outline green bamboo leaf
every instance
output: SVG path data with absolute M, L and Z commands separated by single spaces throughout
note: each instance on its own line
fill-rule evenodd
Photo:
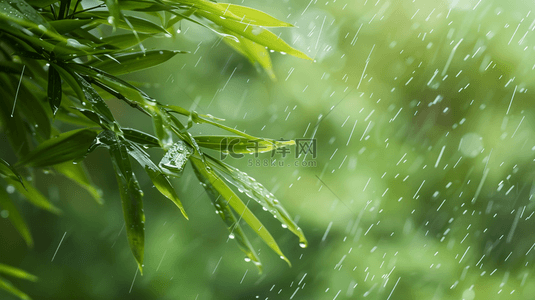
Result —
M 52 138 L 41 143 L 27 155 L 22 158 L 17 164 L 33 167 L 45 167 L 69 161 L 75 161 L 83 159 L 87 154 L 88 148 L 93 142 L 97 135 L 97 131 L 90 129 L 79 129 L 59 134 L 57 137 Z
M 224 42 L 233 48 L 239 53 L 248 58 L 249 61 L 254 65 L 257 63 L 263 68 L 270 78 L 271 80 L 276 81 L 276 77 L 273 70 L 271 59 L 268 52 L 266 48 L 248 39 L 238 36 L 238 42 L 233 39 L 227 38 L 223 38 Z
M 144 19 L 132 16 L 129 16 L 124 19 L 128 20 L 129 24 L 124 20 L 114 20 L 114 24 L 119 28 L 124 29 L 131 31 L 156 34 L 159 33 L 164 33 L 169 34 L 166 29 L 156 24 Z M 113 26 L 113 24 L 110 24 L 108 20 L 109 13 L 105 11 L 94 11 L 90 12 L 78 13 L 77 16 L 82 19 L 91 18 L 95 21 L 103 25 Z
M 48 72 L 48 87 L 47 91 L 48 101 L 52 110 L 52 113 L 55 115 L 57 111 L 61 104 L 62 94 L 61 78 L 57 70 L 52 66 L 50 66 Z
M 269 152 L 279 148 L 294 145 L 295 141 L 292 140 L 288 141 L 281 141 L 259 138 L 252 139 L 235 136 L 223 136 L 215 135 L 213 136 L 196 136 L 194 137 L 198 145 L 205 148 L 216 150 L 227 153 L 230 152 L 244 154 L 249 154 Z
M 111 127 L 115 121 L 113 116 L 107 105 L 91 84 L 76 72 L 71 69 L 72 64 L 60 64 L 56 69 L 59 73 L 62 79 L 66 81 L 76 94 L 82 105 L 98 114 L 101 119 L 105 122 L 108 127 Z M 53 64 L 55 68 L 57 66 Z
M 31 300 L 31 297 L 30 297 L 26 294 L 12 285 L 11 283 L 1 277 L 0 278 L 0 289 L 8 292 L 23 300 Z
M 22 178 L 13 166 L 4 160 L 0 158 L 0 175 L 10 178 L 19 182 L 23 184 Z
M 13 108 L 15 97 L 15 92 L 8 91 L 9 86 L 5 86 L 0 85 L 0 94 L 4 97 L 0 103 L 0 123 L 11 145 L 12 149 L 17 149 L 17 155 L 26 155 L 29 151 L 30 147 L 29 136 L 29 129 L 28 127 L 22 118 L 20 110 L 13 110 Z M 0 82 L 10 82 L 8 81 L 4 81 L 3 75 Z
M 109 73 L 117 75 L 134 72 L 152 67 L 165 62 L 180 53 L 189 53 L 182 51 L 160 50 L 152 50 L 154 51 L 137 52 L 117 55 L 113 56 L 113 59 L 107 59 L 91 64 L 93 68 L 97 68 Z
M 136 34 L 130 33 L 128 34 L 114 35 L 103 38 L 100 42 L 104 45 L 108 45 L 118 49 L 128 49 L 137 45 L 142 41 L 154 35 L 150 34 L 138 33 Z
M 208 19 L 214 23 L 233 33 L 235 35 L 242 36 L 258 44 L 265 46 L 272 50 L 291 55 L 302 59 L 313 60 L 304 53 L 290 46 L 279 37 L 263 27 L 258 26 L 254 26 L 229 19 L 223 19 L 213 14 L 199 10 L 198 14 Z
M 300 246 L 306 248 L 308 243 L 302 229 L 298 226 L 280 203 L 270 191 L 269 191 L 261 184 L 247 174 L 221 161 L 208 156 L 208 164 L 222 176 L 228 182 L 236 187 L 241 191 L 254 200 L 281 222 L 284 228 L 287 228 L 299 238 Z
M 9 178 L 5 178 L 6 182 L 11 185 L 33 205 L 51 212 L 55 214 L 62 214 L 61 210 L 53 205 L 29 182 L 26 179 L 22 178 L 22 184 L 15 180 Z
M 18 18 L 22 20 L 26 20 L 38 25 L 44 26 L 44 28 L 50 29 L 51 27 L 45 19 L 30 5 L 26 1 L 20 0 L 12 0 L 3 2 L 0 4 L 0 8 L 8 8 L 0 13 L 1 14 L 11 14 L 14 18 Z
M 286 22 L 281 21 L 270 15 L 264 12 L 248 7 L 233 4 L 225 3 L 218 3 L 216 4 L 224 10 L 220 11 L 223 17 L 227 17 L 244 23 L 249 23 L 253 25 L 261 26 L 266 27 L 293 27 L 293 25 Z
M 120 141 L 114 132 L 109 131 L 113 139 L 109 145 L 109 151 L 119 187 L 122 203 L 123 212 L 125 221 L 125 226 L 129 245 L 138 265 L 139 270 L 143 275 L 144 239 L 144 228 L 145 216 L 143 210 L 143 204 L 142 199 L 143 193 L 140 188 L 139 184 L 134 173 L 133 173 L 126 145 Z
M 131 142 L 126 141 L 127 148 L 128 152 L 133 158 L 137 160 L 139 164 L 143 167 L 149 176 L 152 182 L 159 192 L 174 203 L 180 210 L 186 219 L 189 219 L 181 202 L 175 190 L 161 168 L 154 164 L 147 153 L 136 144 Z
M 200 168 L 203 168 L 202 163 L 196 164 L 192 159 L 192 165 L 195 173 L 200 182 L 202 183 L 213 204 L 216 209 L 216 213 L 223 219 L 230 233 L 229 236 L 236 240 L 241 250 L 247 255 L 248 259 L 256 265 L 260 273 L 262 272 L 262 265 L 260 260 L 253 247 L 244 233 L 239 223 L 226 200 L 203 174 Z
M 12 277 L 14 277 L 31 281 L 37 281 L 37 276 L 28 273 L 20 269 L 3 264 L 0 264 L 0 273 L 8 275 Z
M 291 266 L 290 262 L 282 252 L 275 240 L 264 226 L 242 201 L 222 180 L 213 170 L 209 170 L 199 158 L 193 157 L 190 160 L 199 173 L 202 183 L 211 185 L 228 203 L 240 216 L 262 239 L 269 247 Z
M 66 177 L 70 179 L 86 190 L 93 198 L 98 204 L 103 204 L 102 194 L 101 190 L 95 187 L 88 174 L 83 164 L 80 163 L 74 164 L 70 162 L 63 163 L 54 165 L 54 169 Z
M 48 139 L 51 133 L 50 115 L 44 107 L 45 103 L 36 98 L 35 92 L 29 90 L 34 88 L 32 87 L 27 87 L 24 83 L 20 85 L 19 94 L 19 100 L 17 101 L 17 105 L 20 109 L 21 112 L 27 120 L 41 137 Z M 15 81 L 11 80 L 12 84 Z
M 123 0 L 119 0 L 119 4 L 121 9 L 124 10 L 139 11 L 148 12 L 157 12 L 171 10 L 173 9 L 173 7 L 166 5 L 162 3 L 158 3 L 154 1 L 141 1 Z
M 115 26 L 115 20 L 123 20 L 123 18 L 119 4 L 118 0 L 104 0 L 106 5 L 107 6 L 110 17 L 108 17 L 108 22 L 113 25 Z
M 124 137 L 128 140 L 134 143 L 148 147 L 159 147 L 159 142 L 157 138 L 149 134 L 139 130 L 130 128 L 122 128 L 123 134 Z
M 18 210 L 11 200 L 8 193 L 2 185 L 0 185 L 0 208 L 9 212 L 8 218 L 15 228 L 19 233 L 26 243 L 28 247 L 33 247 L 33 241 L 32 236 L 26 223 L 24 219 L 20 214 Z M 2 272 L 1 269 L 2 264 L 0 267 L 0 272 Z
M 59 20 L 49 21 L 49 24 L 60 34 L 66 34 L 76 30 L 94 21 L 90 19 L 61 19 L 63 20 Z
M 173 132 L 168 121 L 166 116 L 157 108 L 153 108 L 151 111 L 153 124 L 155 132 L 160 144 L 160 147 L 165 150 L 169 149 L 173 145 L 173 141 L 172 136 Z

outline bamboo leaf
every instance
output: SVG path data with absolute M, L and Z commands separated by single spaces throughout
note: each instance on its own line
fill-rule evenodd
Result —
M 270 15 L 264 12 L 249 7 L 226 3 L 218 3 L 218 6 L 223 9 L 222 14 L 223 17 L 228 17 L 235 20 L 245 23 L 249 23 L 255 25 L 267 27 L 293 27 L 293 25 L 286 22 L 281 21 Z
M 0 289 L 4 290 L 10 293 L 23 300 L 31 300 L 31 298 L 26 294 L 12 285 L 11 283 L 1 277 L 0 278 Z
M 22 178 L 13 166 L 4 160 L 0 158 L 0 175 L 10 178 L 19 182 L 23 184 Z
M 11 200 L 6 190 L 0 184 L 0 208 L 9 212 L 8 218 L 15 228 L 19 233 L 26 243 L 28 247 L 33 247 L 33 241 L 32 236 L 26 223 L 24 219 L 20 214 L 18 210 Z M 1 268 L 2 265 L 0 265 L 0 272 L 2 272 Z
M 124 20 L 114 20 L 114 24 L 119 28 L 124 29 L 131 31 L 156 34 L 159 33 L 169 33 L 166 29 L 156 24 L 144 19 L 132 16 L 128 16 L 127 19 L 130 24 L 129 24 Z M 108 22 L 109 13 L 105 11 L 94 11 L 90 12 L 78 13 L 77 16 L 82 19 L 91 18 L 95 21 L 103 25 L 114 26 Z
M 139 44 L 139 42 L 143 41 L 148 38 L 153 36 L 152 34 L 136 33 L 138 34 L 128 33 L 129 34 L 114 35 L 103 38 L 101 41 L 102 44 L 107 45 L 114 47 L 118 49 L 126 49 L 130 48 Z
M 102 194 L 101 190 L 95 187 L 86 171 L 83 164 L 80 163 L 74 164 L 70 162 L 63 163 L 54 165 L 54 169 L 58 172 L 70 179 L 86 190 L 98 204 L 103 204 Z
M 131 166 L 126 145 L 119 140 L 115 133 L 111 132 L 112 140 L 108 146 L 113 166 L 115 171 L 121 197 L 126 231 L 129 244 L 141 274 L 143 274 L 144 240 L 144 228 L 145 216 L 143 210 L 143 205 L 142 198 L 143 194 Z
M 143 167 L 149 176 L 152 182 L 159 192 L 173 202 L 180 210 L 186 219 L 189 219 L 181 202 L 176 192 L 160 167 L 156 166 L 152 161 L 147 153 L 137 145 L 128 141 L 124 143 L 128 146 L 127 147 L 128 153 Z
M 83 159 L 87 154 L 88 148 L 93 142 L 97 135 L 97 131 L 90 129 L 79 129 L 62 133 L 56 137 L 52 138 L 41 143 L 27 155 L 22 158 L 17 164 L 33 167 L 44 167 L 70 161 L 75 161 Z
M 122 128 L 123 134 L 126 139 L 134 143 L 148 147 L 159 147 L 159 142 L 157 138 L 147 133 L 140 131 L 136 129 L 128 128 Z
M 269 247 L 291 266 L 290 262 L 282 252 L 275 240 L 264 226 L 242 201 L 222 180 L 214 171 L 207 169 L 203 162 L 199 158 L 193 157 L 190 160 L 199 173 L 200 181 L 207 185 L 211 185 L 234 210 L 262 239 Z
M 308 245 L 306 238 L 301 228 L 293 221 L 291 217 L 280 203 L 270 191 L 269 191 L 261 184 L 247 174 L 221 161 L 208 156 L 207 163 L 216 171 L 228 182 L 236 187 L 241 191 L 254 200 L 281 222 L 284 228 L 287 228 L 299 238 L 300 246 L 304 248 Z
M 270 78 L 271 80 L 275 81 L 276 77 L 273 70 L 271 59 L 267 50 L 262 46 L 248 39 L 238 36 L 238 42 L 233 39 L 227 38 L 228 37 L 222 38 L 224 42 L 233 48 L 239 53 L 248 58 L 248 59 L 254 66 L 256 62 L 263 68 Z
M 49 21 L 49 24 L 60 34 L 66 34 L 71 32 L 84 26 L 94 21 L 90 19 L 61 19 L 63 20 L 59 20 Z
M 205 148 L 216 150 L 226 153 L 230 153 L 249 154 L 269 152 L 279 148 L 290 146 L 295 144 L 294 140 L 286 141 L 281 141 L 259 138 L 250 139 L 237 136 L 220 136 L 217 135 L 213 136 L 196 136 L 194 137 L 198 145 Z
M 53 114 L 55 115 L 57 111 L 61 104 L 62 93 L 61 78 L 57 70 L 52 66 L 50 66 L 48 72 L 48 85 L 47 94 L 49 103 Z
M 192 165 L 195 173 L 200 182 L 201 182 L 213 204 L 216 209 L 216 213 L 222 218 L 230 232 L 229 236 L 236 240 L 240 248 L 257 267 L 260 273 L 262 272 L 262 265 L 260 260 L 253 247 L 244 233 L 239 223 L 226 200 L 212 184 L 208 178 L 203 175 L 202 170 L 203 167 L 202 162 L 198 163 L 192 160 Z
M 9 178 L 5 178 L 7 183 L 13 185 L 18 192 L 26 198 L 29 202 L 35 206 L 46 210 L 51 212 L 55 214 L 62 214 L 61 210 L 53 205 L 29 182 L 26 179 L 22 178 L 22 185 L 19 182 Z
M 28 273 L 20 269 L 3 264 L 0 264 L 0 273 L 14 277 L 31 281 L 37 281 L 37 276 Z
M 92 64 L 92 67 L 94 67 L 115 75 L 119 75 L 133 72 L 149 68 L 158 65 L 167 61 L 179 53 L 189 53 L 182 51 L 158 50 L 139 52 L 117 55 L 113 56 L 113 59 L 107 59 Z

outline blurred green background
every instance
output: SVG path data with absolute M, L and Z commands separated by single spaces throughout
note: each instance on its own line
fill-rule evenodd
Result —
M 17 266 L 39 276 L 39 282 L 12 281 L 35 299 L 477 299 L 533 299 L 535 253 L 534 208 L 535 110 L 533 106 L 535 5 L 529 1 L 456 0 L 446 1 L 404 0 L 398 1 L 376 0 L 340 1 L 293 0 L 277 1 L 246 0 L 232 2 L 263 10 L 297 27 L 277 31 L 289 44 L 316 59 L 314 63 L 278 53 L 271 53 L 278 81 L 273 82 L 209 31 L 186 21 L 176 25 L 177 36 L 144 41 L 146 49 L 176 49 L 192 51 L 142 73 L 130 74 L 124 78 L 143 83 L 143 89 L 163 103 L 173 104 L 226 119 L 225 124 L 258 136 L 280 139 L 317 138 L 317 158 L 306 157 L 317 166 L 295 166 L 295 148 L 284 160 L 284 167 L 255 166 L 271 158 L 270 154 L 225 160 L 256 178 L 273 192 L 305 231 L 310 243 L 308 248 L 299 248 L 298 239 L 252 201 L 250 207 L 257 213 L 292 262 L 291 268 L 257 238 L 251 239 L 266 267 L 260 275 L 231 239 L 189 166 L 181 180 L 173 181 L 191 219 L 187 222 L 173 204 L 155 191 L 147 177 L 139 176 L 145 194 L 146 230 L 145 274 L 140 277 L 126 241 L 119 195 L 107 152 L 97 149 L 85 162 L 96 185 L 102 189 L 106 203 L 101 207 L 68 179 L 50 174 L 39 175 L 37 184 L 64 213 L 60 218 L 19 201 L 35 238 L 35 247 L 29 250 L 8 220 L 0 217 L 0 262 Z M 150 120 L 121 102 L 108 102 L 122 125 L 152 131 Z M 213 128 L 194 126 L 196 134 L 218 133 Z M 13 299 L 3 292 L 0 299 Z

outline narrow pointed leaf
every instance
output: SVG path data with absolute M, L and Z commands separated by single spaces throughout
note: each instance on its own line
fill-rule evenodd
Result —
M 273 70 L 271 59 L 269 53 L 265 47 L 254 42 L 241 36 L 238 36 L 238 42 L 233 39 L 228 38 L 224 38 L 223 41 L 233 48 L 238 52 L 249 59 L 249 60 L 254 66 L 256 62 L 263 68 L 270 78 L 271 80 L 275 81 L 276 77 Z
M 63 163 L 54 165 L 54 169 L 58 172 L 70 179 L 86 190 L 98 204 L 103 204 L 102 194 L 101 190 L 95 187 L 82 163 L 74 164 L 70 162 Z
M 308 243 L 302 230 L 293 220 L 284 208 L 271 192 L 269 191 L 261 184 L 247 174 L 221 161 L 208 156 L 208 164 L 214 169 L 228 182 L 236 187 L 265 208 L 287 228 L 299 238 L 300 246 L 304 248 Z
M 76 30 L 83 26 L 93 22 L 93 20 L 89 19 L 64 19 L 60 20 L 50 21 L 49 23 L 58 33 L 62 34 L 66 34 Z
M 143 41 L 148 38 L 152 36 L 151 34 L 136 33 L 138 34 L 128 33 L 130 34 L 125 34 L 109 36 L 102 39 L 101 42 L 104 45 L 108 45 L 114 47 L 118 49 L 127 49 L 138 45 L 140 41 Z
M 115 171 L 121 197 L 128 242 L 135 259 L 138 265 L 139 270 L 143 275 L 144 239 L 144 228 L 145 216 L 143 211 L 142 192 L 138 182 L 133 172 L 126 147 L 113 132 L 109 132 L 114 135 L 113 140 L 109 146 L 109 150 L 113 166 Z
M 143 167 L 149 176 L 152 182 L 159 192 L 174 203 L 180 210 L 186 219 L 189 219 L 181 202 L 175 190 L 172 186 L 170 182 L 160 167 L 154 164 L 147 153 L 137 145 L 131 142 L 126 141 L 127 148 L 128 152 L 133 158 L 137 160 L 139 164 Z
M 27 179 L 22 178 L 23 183 L 22 184 L 14 180 L 9 178 L 5 178 L 7 183 L 13 185 L 20 194 L 24 196 L 26 200 L 35 206 L 40 208 L 51 212 L 55 214 L 62 214 L 61 210 L 48 201 L 31 183 L 26 180 Z
M 0 185 L 0 208 L 9 212 L 8 218 L 15 228 L 19 233 L 26 243 L 28 247 L 33 247 L 33 239 L 30 232 L 28 227 L 24 219 L 20 214 L 18 210 L 11 200 L 6 190 Z M 1 264 L 0 267 L 1 270 Z
M 138 32 L 158 34 L 156 33 L 168 33 L 164 28 L 147 20 L 133 16 L 129 16 L 126 18 L 130 24 L 123 20 L 114 20 L 114 23 L 117 27 L 131 31 L 134 30 Z M 98 22 L 103 25 L 114 26 L 108 22 L 109 13 L 105 11 L 94 11 L 89 13 L 90 12 L 81 13 L 77 14 L 78 17 L 83 18 L 93 18 L 93 21 Z
M 0 158 L 0 175 L 10 178 L 19 182 L 23 184 L 22 178 L 20 175 L 13 166 L 4 160 Z
M 112 58 L 114 59 L 108 59 L 91 64 L 94 67 L 115 75 L 119 75 L 133 72 L 149 68 L 165 62 L 180 53 L 188 53 L 183 51 L 157 50 L 152 51 L 139 52 L 117 55 Z
M 255 233 L 259 235 L 266 244 L 276 253 L 291 266 L 290 262 L 282 252 L 275 240 L 264 226 L 242 201 L 222 180 L 214 171 L 206 169 L 206 167 L 200 159 L 191 157 L 192 163 L 197 169 L 202 179 L 201 181 L 205 184 L 209 183 L 229 204 L 244 221 L 252 228 Z
M 238 18 L 230 17 L 236 20 L 240 21 L 244 23 L 250 23 L 254 25 L 262 26 L 267 27 L 293 27 L 293 25 L 286 22 L 281 21 L 270 15 L 264 12 L 249 7 L 232 4 L 224 3 L 218 3 L 218 5 L 224 9 L 223 16 L 226 17 L 234 15 Z
M 13 277 L 14 277 L 31 281 L 37 281 L 37 276 L 28 273 L 20 269 L 10 266 L 4 264 L 0 264 L 0 273 L 3 274 Z
M 80 129 L 63 133 L 41 143 L 33 150 L 19 161 L 17 165 L 24 165 L 34 167 L 42 167 L 49 166 L 65 162 L 83 159 L 86 155 L 89 147 L 93 142 L 97 135 L 97 131 L 90 129 Z
M 142 145 L 148 147 L 159 147 L 159 143 L 157 138 L 149 134 L 139 130 L 130 128 L 122 128 L 123 134 L 126 139 L 137 144 Z
M 23 292 L 12 285 L 9 281 L 5 280 L 1 277 L 0 278 L 0 290 L 4 290 L 14 295 L 20 299 L 25 300 L 31 300 L 30 296 L 29 296 Z
M 227 202 L 225 199 L 211 183 L 201 172 L 202 164 L 197 164 L 192 159 L 192 165 L 195 173 L 200 182 L 202 183 L 208 195 L 216 209 L 217 214 L 222 218 L 230 232 L 230 236 L 235 238 L 240 248 L 257 267 L 260 273 L 262 272 L 262 265 L 253 247 L 244 233 L 239 223 Z
M 279 141 L 275 140 L 258 138 L 252 139 L 235 136 L 195 136 L 194 138 L 199 146 L 202 147 L 220 151 L 227 153 L 230 152 L 232 153 L 249 154 L 269 152 L 282 147 L 290 146 L 295 144 L 294 140 L 287 141 Z
M 47 94 L 49 103 L 53 114 L 55 115 L 57 111 L 61 104 L 62 94 L 61 78 L 57 70 L 52 66 L 50 66 L 48 72 L 48 85 Z

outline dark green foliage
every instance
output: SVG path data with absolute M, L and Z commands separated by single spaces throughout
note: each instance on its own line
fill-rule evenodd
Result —
M 288 261 L 269 232 L 239 197 L 223 180 L 245 191 L 247 195 L 266 208 L 300 239 L 301 245 L 307 245 L 304 235 L 275 198 L 266 189 L 244 173 L 203 153 L 202 148 L 248 153 L 247 142 L 253 140 L 259 143 L 265 152 L 294 143 L 254 137 L 216 122 L 223 120 L 207 115 L 200 115 L 177 106 L 163 105 L 132 84 L 116 76 L 145 69 L 163 63 L 184 52 L 177 50 L 146 50 L 141 43 L 148 38 L 173 32 L 172 26 L 181 20 L 189 20 L 212 30 L 253 63 L 261 67 L 275 80 L 267 48 L 307 59 L 306 55 L 291 47 L 264 27 L 288 27 L 293 26 L 259 11 L 238 5 L 220 4 L 204 0 L 156 1 L 130 1 L 106 0 L 94 7 L 88 7 L 84 1 L 34 1 L 15 0 L 0 2 L 0 106 L 0 129 L 8 138 L 12 151 L 19 159 L 14 165 L 0 159 L 0 208 L 9 212 L 9 218 L 28 246 L 33 246 L 33 240 L 26 222 L 6 191 L 6 184 L 34 205 L 54 213 L 61 213 L 32 184 L 31 179 L 37 169 L 53 170 L 71 179 L 90 193 L 97 202 L 102 203 L 101 191 L 94 187 L 83 165 L 83 159 L 97 147 L 104 147 L 108 149 L 120 192 L 128 241 L 140 271 L 143 272 L 144 230 L 143 193 L 133 171 L 130 158 L 134 158 L 143 168 L 159 192 L 174 203 L 187 219 L 187 214 L 168 177 L 180 177 L 187 161 L 191 161 L 196 175 L 207 191 L 221 217 L 243 251 L 261 270 L 261 263 L 239 224 L 241 218 L 282 258 Z M 155 135 L 130 128 L 123 128 L 116 120 L 106 101 L 110 96 L 125 102 L 153 120 Z M 187 130 L 199 123 L 210 124 L 233 134 L 220 136 L 192 136 Z M 0 265 L 0 273 L 31 280 L 36 278 L 17 269 Z M 30 298 L 0 277 L 0 288 L 24 299 Z M 144 148 L 159 148 L 165 157 L 156 165 Z M 173 16 L 159 24 L 141 17 L 140 12 L 153 16 Z M 101 26 L 111 26 L 114 34 L 101 36 L 91 30 Z M 178 114 L 189 118 L 186 127 L 172 114 Z

